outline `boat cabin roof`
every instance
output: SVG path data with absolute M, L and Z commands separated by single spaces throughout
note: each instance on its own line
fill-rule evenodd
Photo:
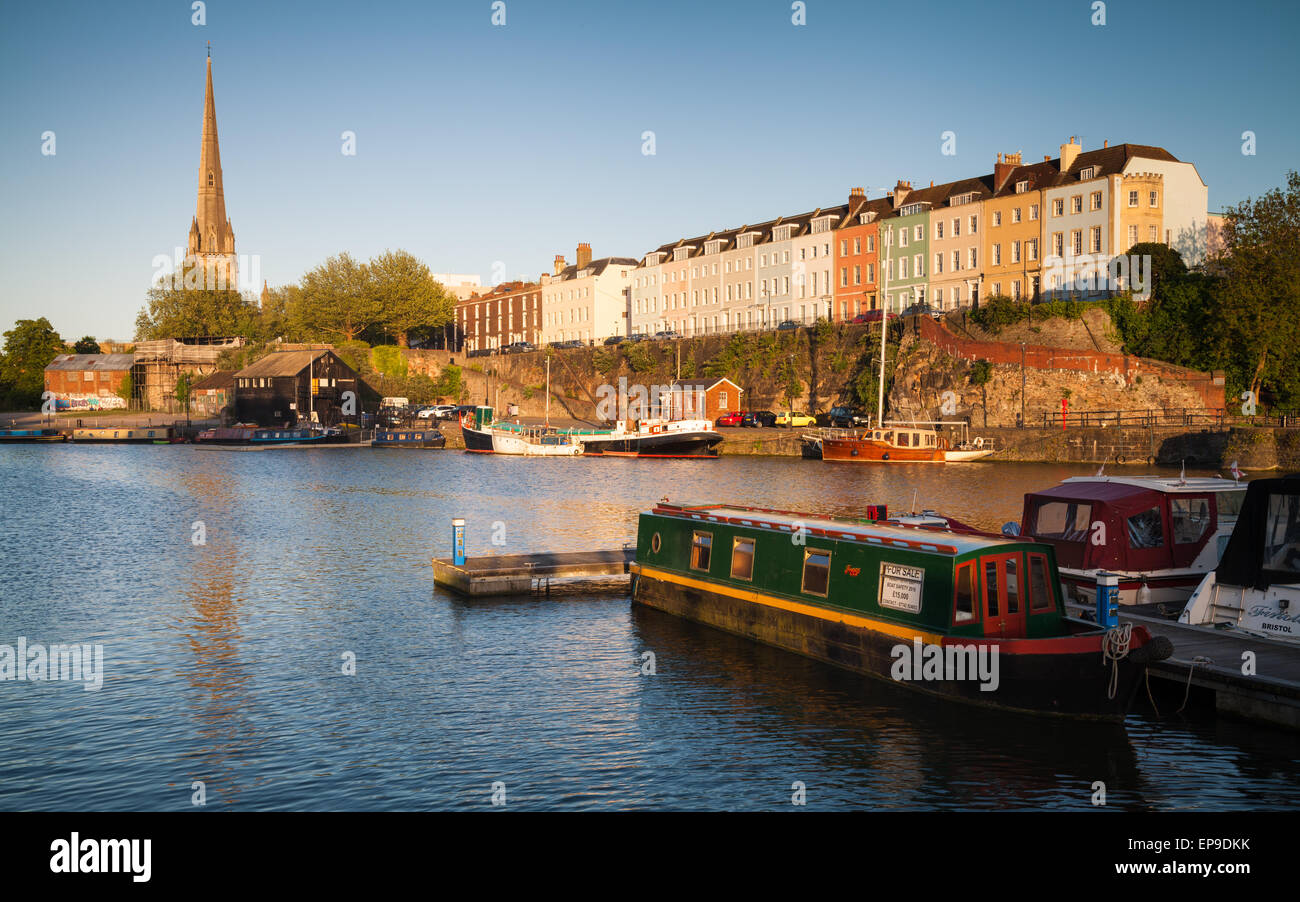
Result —
M 956 533 L 949 530 L 863 523 L 845 518 L 826 517 L 795 512 L 729 505 L 679 505 L 660 502 L 653 513 L 700 521 L 792 532 L 802 526 L 810 535 L 950 555 L 957 555 L 984 550 L 992 546 L 1024 544 L 1027 540 L 1006 538 L 987 534 Z
M 1212 477 L 1180 477 L 1145 475 L 1141 476 L 1078 476 L 1065 479 L 1062 484 L 1049 490 L 1035 494 L 1071 498 L 1109 500 L 1130 496 L 1145 491 L 1154 491 L 1164 493 L 1197 493 L 1233 491 L 1243 490 L 1245 486 L 1232 480 Z

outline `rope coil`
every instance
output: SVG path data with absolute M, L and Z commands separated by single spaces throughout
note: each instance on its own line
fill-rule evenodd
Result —
M 1108 699 L 1114 699 L 1118 690 L 1119 662 L 1128 656 L 1131 644 L 1132 622 L 1127 622 L 1115 627 L 1108 629 L 1103 639 L 1102 648 L 1103 666 L 1110 662 L 1112 668 L 1107 695 Z

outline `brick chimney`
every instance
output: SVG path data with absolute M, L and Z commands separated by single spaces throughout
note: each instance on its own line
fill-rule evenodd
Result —
M 863 187 L 855 187 L 851 189 L 848 204 L 848 214 L 849 218 L 856 217 L 867 201 Z
M 898 208 L 904 203 L 907 196 L 911 193 L 912 189 L 909 181 L 898 180 L 892 194 L 894 207 Z
M 1001 190 L 1007 180 L 1015 169 L 1021 165 L 1022 158 L 1020 153 L 998 154 L 994 172 L 994 191 Z
M 590 264 L 592 257 L 591 247 L 589 243 L 578 243 L 576 251 L 576 266 L 578 270 L 582 270 Z
M 566 266 L 565 256 L 557 254 L 554 259 L 554 275 L 559 275 Z
M 1063 173 L 1068 171 L 1077 157 L 1082 151 L 1081 145 L 1077 141 L 1076 137 L 1072 136 L 1069 143 L 1060 145 L 1060 171 Z

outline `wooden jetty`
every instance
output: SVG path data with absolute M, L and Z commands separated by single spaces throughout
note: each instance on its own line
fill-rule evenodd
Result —
M 527 594 L 548 587 L 551 580 L 590 577 L 618 576 L 627 574 L 636 551 L 630 547 L 625 549 L 572 552 L 557 552 L 469 557 L 464 565 L 456 565 L 452 558 L 435 558 L 432 562 L 436 582 L 466 595 L 479 596 Z
M 1119 619 L 1144 625 L 1153 635 L 1165 636 L 1173 643 L 1174 651 L 1170 658 L 1150 665 L 1150 677 L 1176 683 L 1181 688 L 1190 685 L 1213 692 L 1215 708 L 1219 712 L 1293 729 L 1300 729 L 1300 646 L 1234 631 L 1180 623 L 1159 618 L 1127 613 L 1121 608 Z M 1243 673 L 1247 651 L 1254 654 L 1253 674 Z

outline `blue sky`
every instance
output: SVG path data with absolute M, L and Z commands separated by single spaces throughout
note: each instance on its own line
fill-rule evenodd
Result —
M 405 247 L 438 271 L 491 273 L 499 260 L 508 277 L 535 276 L 586 240 L 596 256 L 640 254 L 668 240 L 842 202 L 857 184 L 876 196 L 901 177 L 922 184 L 989 172 L 996 153 L 1020 151 L 1034 161 L 1077 134 L 1086 149 L 1126 141 L 1159 145 L 1199 167 L 1214 211 L 1277 186 L 1300 161 L 1295 85 L 1300 84 L 1300 7 L 1293 3 L 1108 1 L 1105 26 L 1092 26 L 1092 0 L 879 3 L 806 0 L 806 26 L 793 26 L 790 2 L 553 2 L 506 0 L 506 26 L 492 26 L 492 2 L 209 2 L 200 28 L 186 0 L 137 3 L 5 3 L 0 9 L 0 326 L 44 314 L 64 336 L 130 337 L 155 259 L 184 243 L 195 206 L 206 42 L 211 41 L 227 208 L 240 254 L 256 254 L 271 285 L 291 282 L 330 255 L 347 250 L 359 259 Z M 1241 133 L 1257 133 L 1257 155 L 1243 157 Z M 956 132 L 957 155 L 940 154 L 944 131 Z M 41 155 L 42 132 L 55 131 L 57 154 Z M 356 156 L 341 154 L 343 131 L 356 132 Z M 656 155 L 643 156 L 641 134 L 655 132 Z

